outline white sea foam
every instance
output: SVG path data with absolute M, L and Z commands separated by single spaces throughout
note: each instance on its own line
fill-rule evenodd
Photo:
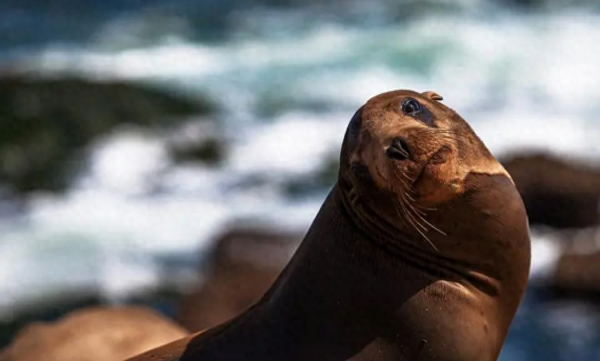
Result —
M 600 159 L 600 143 L 596 141 L 600 136 L 600 126 L 592 124 L 588 119 L 561 112 L 552 112 L 547 109 L 541 109 L 537 112 L 533 112 L 525 106 L 515 104 L 515 108 L 486 114 L 473 115 L 471 123 L 473 127 L 487 146 L 497 155 L 501 155 L 518 151 L 541 150 L 570 159 L 577 158 L 592 160 Z
M 600 96 L 600 29 L 596 25 L 600 18 L 594 15 L 564 14 L 543 17 L 523 16 L 480 20 L 460 17 L 429 18 L 383 28 L 363 29 L 326 25 L 293 38 L 237 39 L 217 45 L 199 44 L 171 37 L 155 45 L 126 50 L 91 45 L 80 49 L 52 47 L 26 57 L 23 64 L 49 74 L 74 73 L 101 79 L 114 78 L 138 79 L 193 92 L 208 93 L 228 110 L 222 118 L 229 142 L 229 155 L 219 169 L 193 165 L 175 166 L 168 157 L 166 137 L 127 130 L 112 134 L 91 146 L 88 170 L 65 196 L 39 196 L 31 200 L 28 213 L 20 219 L 0 220 L 0 311 L 18 300 L 68 288 L 100 287 L 111 299 L 137 288 L 148 288 L 160 282 L 160 255 L 187 255 L 202 248 L 224 227 L 239 219 L 254 217 L 283 226 L 306 229 L 326 194 L 298 200 L 285 198 L 275 182 L 248 188 L 236 186 L 255 175 L 264 175 L 276 180 L 298 177 L 318 170 L 330 155 L 338 154 L 345 127 L 356 108 L 372 95 L 395 88 L 433 89 L 445 96 L 445 103 L 463 114 L 497 156 L 521 149 L 542 149 L 575 157 L 600 157 L 600 124 L 589 115 L 597 113 Z M 552 241 L 534 234 L 532 276 L 543 277 L 550 272 L 559 252 Z M 256 111 L 271 103 L 282 104 L 268 115 Z M 302 107 L 308 102 L 323 107 L 313 111 Z
M 175 40 L 151 48 L 110 51 L 102 49 L 84 49 L 61 46 L 52 46 L 41 53 L 39 59 L 24 59 L 31 66 L 52 73 L 72 73 L 84 76 L 103 79 L 112 78 L 127 78 L 131 79 L 152 78 L 171 79 L 175 77 L 185 77 L 190 75 L 201 76 L 205 74 L 211 74 L 222 69 L 222 58 L 211 49 L 197 44 L 193 45 Z
M 139 131 L 130 130 L 125 132 L 121 132 L 99 141 L 93 147 L 86 174 L 77 184 L 77 188 L 102 189 L 111 192 L 128 195 L 144 194 L 151 190 L 153 180 L 166 170 L 168 163 L 168 156 L 163 141 L 150 134 L 144 134 Z
M 274 123 L 254 127 L 245 132 L 241 144 L 235 148 L 231 160 L 231 168 L 234 172 L 270 174 L 276 173 L 299 174 L 305 174 L 319 169 L 324 158 L 339 149 L 347 124 L 347 114 L 334 114 L 318 115 L 300 112 L 292 112 L 276 119 Z
M 535 280 L 546 280 L 553 274 L 557 262 L 563 250 L 560 240 L 551 232 L 545 231 L 547 232 L 533 230 L 531 235 L 532 239 L 532 259 L 531 264 L 530 277 Z
M 222 191 L 219 184 L 233 177 L 248 176 L 238 153 L 234 154 L 229 164 L 219 171 L 201 167 L 186 166 L 165 169 L 170 164 L 165 151 L 166 138 L 126 131 L 108 137 L 92 147 L 88 171 L 66 196 L 40 195 L 31 200 L 29 213 L 19 222 L 0 222 L 0 291 L 4 296 L 0 304 L 0 315 L 17 302 L 33 302 L 61 290 L 96 290 L 113 301 L 133 292 L 154 287 L 163 281 L 159 265 L 160 255 L 189 256 L 191 252 L 198 252 L 221 231 L 237 219 L 253 218 L 285 228 L 304 229 L 316 213 L 324 196 L 302 201 L 287 201 L 275 192 L 267 199 L 259 192 L 239 190 Z M 339 125 L 331 122 L 314 123 L 308 134 L 291 115 L 280 123 L 281 129 L 305 141 L 304 147 L 288 147 L 289 151 L 281 156 L 280 161 L 268 162 L 272 154 L 281 154 L 285 146 L 297 144 L 289 139 L 285 145 L 270 126 L 264 126 L 265 135 L 258 144 L 253 138 L 239 148 L 252 160 L 263 159 L 261 171 L 269 173 L 298 174 L 315 169 L 324 152 L 340 141 Z M 301 171 L 282 165 L 286 159 L 296 159 Z M 310 145 L 322 136 L 326 145 L 318 149 Z M 311 115 L 305 114 L 301 118 L 308 119 Z
M 600 55 L 600 30 L 595 26 L 599 17 L 592 15 L 566 13 L 556 15 L 520 17 L 510 16 L 481 20 L 456 17 L 434 18 L 386 28 L 367 29 L 325 25 L 290 40 L 286 38 L 246 39 L 211 46 L 170 38 L 150 47 L 124 50 L 51 48 L 27 59 L 35 66 L 50 72 L 79 72 L 107 77 L 154 78 L 233 83 L 240 85 L 247 81 L 256 82 L 255 76 L 266 75 L 261 81 L 268 85 L 273 78 L 284 79 L 292 87 L 281 91 L 295 91 L 296 81 L 302 84 L 305 75 L 317 81 L 312 90 L 320 91 L 320 85 L 327 86 L 339 100 L 355 93 L 332 88 L 330 80 L 343 81 L 340 85 L 349 84 L 356 74 L 364 73 L 366 68 L 379 69 L 371 78 L 383 86 L 362 94 L 360 84 L 365 84 L 364 77 L 358 77 L 355 87 L 361 94 L 360 100 L 386 88 L 411 86 L 395 82 L 409 79 L 446 91 L 456 99 L 464 97 L 464 102 L 472 104 L 483 95 L 495 96 L 494 90 L 524 96 L 523 92 L 533 92 L 532 96 L 549 97 L 560 105 L 585 106 L 600 96 L 600 88 L 595 80 L 600 77 L 597 65 Z M 410 58 L 418 56 L 421 51 L 425 53 L 421 60 L 431 64 L 410 63 Z M 320 80 L 317 74 L 327 74 Z

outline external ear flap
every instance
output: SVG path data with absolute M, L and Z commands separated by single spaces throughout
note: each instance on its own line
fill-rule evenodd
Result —
M 362 113 L 364 106 L 360 107 L 355 113 L 348 126 L 346 139 L 345 141 L 349 147 L 352 152 L 356 147 L 358 142 L 358 138 L 360 130 L 362 123 Z
M 421 93 L 425 96 L 433 100 L 440 101 L 444 100 L 442 99 L 444 98 L 435 92 L 433 91 L 428 91 L 423 93 Z
M 343 172 L 351 163 L 355 161 L 354 159 L 356 156 L 354 153 L 358 146 L 359 142 L 359 138 L 362 121 L 362 113 L 364 106 L 357 110 L 350 122 L 347 128 L 342 145 L 342 148 L 340 156 L 340 172 Z

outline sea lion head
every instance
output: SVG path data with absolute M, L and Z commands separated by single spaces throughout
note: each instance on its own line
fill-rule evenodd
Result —
M 509 175 L 489 151 L 462 117 L 441 103 L 442 97 L 433 91 L 422 93 L 405 90 L 399 90 L 381 94 L 372 98 L 356 112 L 348 127 L 342 148 L 339 182 L 354 210 L 364 217 L 365 223 L 374 223 L 383 228 L 392 226 L 406 233 L 422 233 L 436 227 L 426 219 L 425 214 L 459 198 L 474 187 L 473 182 L 466 182 L 470 174 L 497 174 L 512 183 Z

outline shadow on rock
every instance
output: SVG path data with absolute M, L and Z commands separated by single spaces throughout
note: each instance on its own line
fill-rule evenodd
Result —
M 504 160 L 502 163 L 513 178 L 524 201 L 528 213 L 529 221 L 532 225 L 544 225 L 556 228 L 580 228 L 593 226 L 600 223 L 600 170 L 584 164 L 566 161 L 544 154 L 523 154 Z

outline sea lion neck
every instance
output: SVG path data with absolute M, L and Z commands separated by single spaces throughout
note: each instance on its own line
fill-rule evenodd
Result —
M 463 287 L 449 286 L 448 275 L 424 271 L 406 258 L 393 253 L 379 243 L 365 239 L 365 232 L 357 227 L 349 213 L 344 210 L 342 194 L 337 184 L 331 191 L 298 249 L 276 282 L 262 299 L 245 313 L 226 324 L 170 346 L 170 351 L 159 357 L 149 354 L 133 360 L 174 361 L 219 361 L 224 360 L 259 361 L 305 361 L 317 359 L 321 361 L 364 361 L 368 360 L 391 361 L 430 360 L 447 361 L 494 360 L 501 346 L 497 340 L 502 338 L 508 326 L 503 319 L 497 319 L 499 311 L 490 298 L 473 295 Z M 476 309 L 477 315 L 470 325 L 463 325 L 464 320 L 449 318 L 438 319 L 435 315 L 439 312 L 458 313 Z M 445 357 L 438 357 L 449 343 L 453 349 Z M 444 336 L 442 341 L 437 339 L 440 331 Z M 471 348 L 470 343 L 480 344 L 477 348 Z
M 361 233 L 362 241 L 373 244 L 387 252 L 387 257 L 394 258 L 408 267 L 415 272 L 420 272 L 436 279 L 441 279 L 464 285 L 471 286 L 485 293 L 497 296 L 500 286 L 495 265 L 489 266 L 489 260 L 478 256 L 479 250 L 476 246 L 469 253 L 461 250 L 456 251 L 457 244 L 447 244 L 447 234 L 442 231 L 437 235 L 430 235 L 427 241 L 417 234 L 404 233 L 402 229 L 386 223 L 385 219 L 381 218 L 376 214 L 363 211 L 357 212 L 356 202 L 350 202 L 348 192 L 343 190 L 344 186 L 340 186 L 339 197 L 340 206 L 344 213 L 351 221 L 352 226 Z M 447 229 L 445 225 L 444 208 L 434 215 L 434 223 L 442 225 L 442 229 Z M 464 209 L 459 201 L 449 206 L 455 210 Z M 460 230 L 462 226 L 455 223 L 453 231 Z M 460 235 L 459 239 L 465 235 Z
M 258 304 L 220 330 L 197 337 L 198 346 L 190 343 L 180 360 L 187 360 L 305 361 L 314 359 L 314 355 L 321 355 L 318 360 L 329 361 L 343 361 L 376 348 L 381 361 L 398 360 L 398 354 L 409 352 L 392 343 L 384 347 L 374 346 L 388 341 L 381 341 L 394 334 L 398 323 L 397 311 L 421 290 L 436 281 L 433 277 L 422 276 L 406 279 L 408 267 L 377 244 L 364 241 L 361 231 L 352 225 L 352 221 L 340 206 L 339 190 L 334 187 L 309 230 L 303 242 L 275 284 Z M 421 340 L 408 340 L 417 346 Z
M 414 246 L 419 240 L 414 236 L 393 225 L 388 223 L 374 212 L 370 212 L 363 210 L 359 212 L 357 205 L 358 198 L 352 194 L 357 191 L 349 185 L 342 177 L 338 182 L 336 189 L 338 193 L 339 206 L 343 213 L 350 221 L 351 226 L 361 233 L 363 242 L 369 242 L 383 248 L 390 252 L 389 256 L 397 258 L 409 264 L 414 265 L 416 260 L 424 259 L 424 263 L 428 263 L 431 258 L 440 256 L 438 248 L 424 249 Z

